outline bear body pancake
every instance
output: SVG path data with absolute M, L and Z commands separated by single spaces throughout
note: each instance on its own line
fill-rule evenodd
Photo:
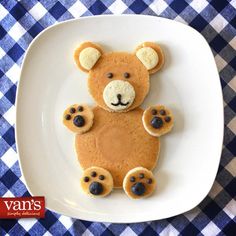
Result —
M 90 131 L 82 135 L 77 134 L 75 140 L 76 150 L 80 164 L 84 169 L 94 166 L 98 166 L 104 168 L 109 171 L 112 175 L 114 183 L 114 187 L 122 187 L 122 182 L 127 172 L 132 169 L 141 165 L 151 171 L 155 166 L 157 161 L 160 146 L 159 143 L 159 139 L 148 134 L 143 127 L 142 119 L 143 111 L 140 107 L 126 113 L 111 113 L 99 107 L 95 107 L 93 110 L 94 114 L 94 124 L 90 130 Z

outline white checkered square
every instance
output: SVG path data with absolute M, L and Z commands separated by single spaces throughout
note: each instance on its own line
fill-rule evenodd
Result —
M 107 222 L 102 223 L 107 227 L 110 227 L 108 226 L 112 224 L 108 222 Z
M 156 0 L 152 2 L 149 6 L 149 8 L 150 8 L 158 15 L 160 15 L 163 11 L 164 13 L 164 10 L 168 7 L 168 3 L 167 5 L 166 1 L 162 0 Z
M 205 228 L 200 232 L 204 235 L 212 236 L 211 235 L 213 236 L 214 235 L 219 235 L 217 234 L 221 231 L 220 230 L 216 225 L 217 224 L 215 224 L 211 221 L 210 223 L 209 221 L 209 225 L 208 223 Z
M 47 11 L 44 7 L 40 2 L 37 2 L 30 10 L 29 12 L 36 21 L 40 20 L 47 12 Z
M 87 228 L 82 235 L 83 236 L 89 236 L 93 235 L 91 231 Z
M 129 227 L 128 227 L 119 235 L 122 236 L 137 236 L 137 234 Z
M 226 107 L 227 105 L 227 104 L 224 100 L 223 102 L 223 106 Z
M 0 90 L 0 100 L 4 95 Z
M 54 236 L 49 232 L 48 231 L 44 233 L 43 236 Z
M 233 78 L 228 84 L 236 93 L 236 76 L 233 77 Z
M 229 125 L 227 125 L 230 130 L 236 135 L 236 117 L 235 117 L 227 124 Z M 236 171 L 236 167 L 235 165 L 235 169 Z M 236 160 L 235 163 L 236 165 Z
M 3 116 L 12 127 L 15 123 L 15 114 L 16 110 L 14 105 L 12 106 L 7 110 Z
M 7 9 L 0 4 L 0 22 L 3 18 L 4 20 L 4 18 L 8 13 Z
M 231 219 L 235 218 L 236 214 L 236 201 L 233 199 L 225 206 L 224 211 Z
M 76 1 L 75 4 L 72 5 L 68 10 L 73 16 L 74 17 L 76 18 L 79 17 L 84 14 L 87 10 L 87 9 L 80 1 Z
M 127 6 L 123 1 L 119 0 L 115 1 L 114 2 L 114 3 L 109 6 L 109 10 L 114 14 L 120 14 L 124 12 L 128 7 Z
M 236 157 L 232 159 L 225 167 L 225 169 L 227 169 L 235 178 L 236 176 Z M 236 118 L 235 116 L 234 121 L 235 122 Z M 233 124 L 236 125 L 235 123 Z
M 230 3 L 236 10 L 236 0 L 231 0 Z
M 179 232 L 170 224 L 167 226 L 166 226 L 160 234 L 160 236 L 168 236 L 166 235 L 171 236 L 175 236 L 179 235 Z
M 37 221 L 37 219 L 32 219 L 34 218 L 30 219 L 32 218 L 28 219 L 22 219 L 24 218 L 20 219 L 19 218 L 18 223 L 27 231 L 29 231 Z
M 236 50 L 236 36 L 234 37 L 233 38 L 229 43 L 230 46 Z
M 1 159 L 10 169 L 16 162 L 17 160 L 17 155 L 13 149 L 11 148 L 10 147 Z
M 26 182 L 22 174 L 20 178 L 19 178 L 24 185 L 26 185 Z
M 6 55 L 5 51 L 0 47 L 0 59 L 4 58 L 2 57 Z
M 190 221 L 192 221 L 201 211 L 202 210 L 198 207 L 196 207 L 191 210 L 185 213 L 185 217 Z
M 9 190 L 2 196 L 0 196 L 5 198 L 10 197 L 15 197 L 13 193 Z
M 72 226 L 73 222 L 72 219 L 66 216 L 62 216 L 64 215 L 60 216 L 59 220 L 63 225 L 63 227 L 64 225 L 66 229 L 68 229 Z
M 195 11 L 199 13 L 204 9 L 206 8 L 209 3 L 205 0 L 193 0 L 190 4 L 190 5 Z
M 222 191 L 223 188 L 222 187 L 217 181 L 215 181 L 209 193 L 209 195 L 212 199 L 216 198 L 214 197 L 217 196 L 220 191 Z
M 22 26 L 22 25 L 17 22 L 16 22 L 13 27 L 12 27 L 8 33 L 15 41 L 17 41 L 24 35 L 26 31 Z
M 182 17 L 178 15 L 175 19 L 175 20 L 184 24 L 188 25 L 188 24 Z
M 220 14 L 217 14 L 213 20 L 209 23 L 218 33 L 222 31 L 228 23 L 224 17 Z
M 215 59 L 218 71 L 219 73 L 227 64 L 227 63 L 218 53 L 215 57 Z
M 20 67 L 15 63 L 5 74 L 14 84 L 18 81 L 19 81 L 20 73 Z

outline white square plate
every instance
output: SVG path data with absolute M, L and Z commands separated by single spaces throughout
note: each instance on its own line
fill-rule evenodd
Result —
M 61 23 L 45 30 L 32 42 L 26 54 L 23 65 L 17 95 L 17 117 L 16 136 L 21 168 L 27 187 L 32 195 L 42 195 L 46 197 L 46 207 L 56 212 L 73 217 L 92 221 L 115 222 L 139 222 L 167 218 L 184 212 L 196 206 L 208 193 L 213 183 L 218 167 L 221 151 L 223 135 L 223 110 L 222 93 L 217 70 L 212 53 L 205 39 L 196 30 L 177 22 L 157 17 L 128 15 L 122 16 L 104 16 L 83 18 Z M 143 200 L 131 200 L 120 190 L 116 190 L 108 197 L 101 199 L 93 199 L 83 194 L 79 182 L 82 172 L 76 157 L 74 149 L 74 134 L 68 131 L 62 124 L 62 115 L 65 108 L 71 104 L 84 102 L 93 105 L 95 104 L 87 90 L 87 75 L 78 70 L 73 61 L 73 51 L 82 41 L 92 41 L 102 45 L 106 51 L 114 50 L 133 51 L 141 42 L 150 41 L 158 42 L 163 48 L 166 58 L 165 67 L 155 75 L 151 76 L 151 90 L 142 106 L 145 108 L 150 105 L 163 103 L 173 110 L 175 118 L 175 126 L 172 132 L 161 139 L 161 152 L 158 164 L 154 172 L 158 183 L 157 190 L 153 196 Z

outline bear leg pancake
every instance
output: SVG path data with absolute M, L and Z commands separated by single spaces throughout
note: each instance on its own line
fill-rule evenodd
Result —
M 89 195 L 95 197 L 102 197 L 106 196 L 112 191 L 113 187 L 113 179 L 110 173 L 110 172 L 103 168 L 99 167 L 90 167 L 85 170 L 81 179 L 81 185 L 84 192 Z
M 141 167 L 137 167 L 135 168 L 130 170 L 126 175 L 123 181 L 123 188 L 125 192 L 130 198 L 134 199 L 138 199 L 146 197 L 151 195 L 154 191 L 156 186 L 156 182 L 152 172 L 145 168 Z

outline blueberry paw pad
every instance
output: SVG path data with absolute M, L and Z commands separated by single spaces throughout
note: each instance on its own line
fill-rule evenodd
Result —
M 160 106 L 154 106 L 150 107 L 144 111 L 142 119 L 143 120 L 143 124 L 145 129 L 150 135 L 159 137 L 160 136 L 167 133 L 172 129 L 174 121 L 173 115 L 171 111 L 162 105 L 158 105 Z
M 76 133 L 81 134 L 87 131 L 91 128 L 93 124 L 93 120 L 94 116 L 93 111 L 86 105 L 81 105 L 75 104 L 66 109 L 63 115 L 63 122 L 66 127 L 72 131 Z
M 109 171 L 99 167 L 91 167 L 85 170 L 81 179 L 81 186 L 84 192 L 89 195 L 95 197 L 103 197 L 107 195 L 112 191 L 113 187 L 113 179 Z
M 125 177 L 123 183 L 123 188 L 125 192 L 129 197 L 134 199 L 138 199 L 146 197 L 150 195 L 154 192 L 156 186 L 156 182 L 152 172 L 145 168 L 141 167 L 136 167 L 128 172 Z

